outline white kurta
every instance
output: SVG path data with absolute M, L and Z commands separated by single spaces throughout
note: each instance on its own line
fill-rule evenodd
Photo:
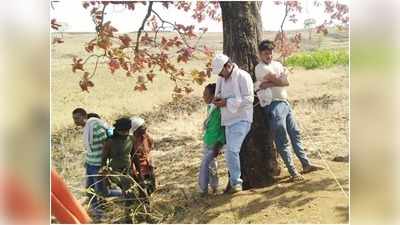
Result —
M 253 109 L 254 93 L 253 82 L 249 73 L 239 68 L 234 63 L 234 68 L 230 77 L 226 79 L 222 77 L 218 77 L 217 81 L 216 86 L 215 96 L 221 98 L 226 99 L 226 107 L 221 107 L 221 124 L 224 126 L 228 126 L 240 121 L 247 121 L 251 123 L 253 120 Z

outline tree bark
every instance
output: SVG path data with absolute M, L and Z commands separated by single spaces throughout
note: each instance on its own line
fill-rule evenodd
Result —
M 261 39 L 262 29 L 262 24 L 260 14 L 261 2 L 233 1 L 220 2 L 222 14 L 223 28 L 223 52 L 228 56 L 242 69 L 249 72 L 251 74 L 253 81 L 255 80 L 254 69 L 258 62 L 257 57 L 257 46 Z M 260 187 L 272 184 L 274 181 L 273 177 L 280 174 L 280 168 L 277 162 L 277 154 L 269 127 L 269 124 L 264 122 L 265 118 L 262 108 L 258 105 L 258 100 L 255 96 L 255 102 L 254 115 L 252 127 L 242 146 L 240 154 L 241 168 L 243 183 L 243 189 Z

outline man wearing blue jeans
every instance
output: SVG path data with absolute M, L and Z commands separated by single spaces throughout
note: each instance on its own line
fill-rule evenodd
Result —
M 281 156 L 290 174 L 293 181 L 299 181 L 304 179 L 297 171 L 292 160 L 289 143 L 289 139 L 296 155 L 303 167 L 303 173 L 311 172 L 316 170 L 323 169 L 322 167 L 312 164 L 308 158 L 301 143 L 300 132 L 294 118 L 292 110 L 287 100 L 287 93 L 286 88 L 289 84 L 287 77 L 287 73 L 280 62 L 272 60 L 272 54 L 274 47 L 273 41 L 265 40 L 260 43 L 258 48 L 261 61 L 255 68 L 256 81 L 254 85 L 261 105 L 264 109 L 267 120 L 270 124 L 272 133 L 274 137 L 276 147 L 278 152 Z
M 226 144 L 225 158 L 230 175 L 230 183 L 232 192 L 238 192 L 242 190 L 242 183 L 239 153 L 243 142 L 249 132 L 253 118 L 253 107 L 254 95 L 253 82 L 250 75 L 245 71 L 240 69 L 236 64 L 232 63 L 228 56 L 221 54 L 217 54 L 212 62 L 212 74 L 218 74 L 214 101 L 213 102 L 217 107 L 221 108 L 221 122 L 222 126 L 225 126 Z

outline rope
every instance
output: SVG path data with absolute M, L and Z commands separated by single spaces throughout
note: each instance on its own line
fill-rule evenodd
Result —
M 324 163 L 326 167 L 341 190 L 347 199 L 349 199 L 349 198 L 348 194 L 347 194 L 342 186 L 333 172 L 326 161 L 322 156 L 320 150 L 318 149 L 317 151 L 319 156 Z
M 320 150 L 316 148 L 313 149 L 317 149 L 318 154 L 321 159 L 325 165 L 325 167 L 326 167 L 340 189 L 346 198 L 349 199 L 349 197 L 335 175 L 326 161 L 322 156 Z M 260 104 L 259 103 L 259 102 L 256 104 L 252 106 L 255 107 Z M 315 147 L 314 145 L 313 147 Z
M 254 108 L 261 103 L 257 102 L 254 106 L 253 104 L 253 108 Z

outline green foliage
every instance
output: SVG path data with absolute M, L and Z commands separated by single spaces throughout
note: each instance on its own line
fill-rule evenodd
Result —
M 304 52 L 295 54 L 292 56 L 288 57 L 284 64 L 287 66 L 298 67 L 302 67 L 306 69 L 328 68 L 333 66 L 340 65 L 349 65 L 349 56 L 347 51 L 343 50 L 332 51 L 328 50 L 320 50 L 322 51 L 308 52 Z

